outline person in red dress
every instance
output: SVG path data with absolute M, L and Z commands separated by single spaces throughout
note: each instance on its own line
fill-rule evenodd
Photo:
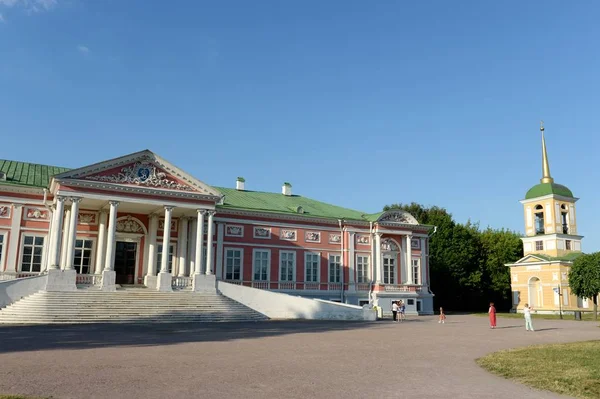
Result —
M 490 305 L 488 313 L 489 313 L 490 326 L 492 329 L 496 328 L 496 310 L 493 302 L 490 302 Z

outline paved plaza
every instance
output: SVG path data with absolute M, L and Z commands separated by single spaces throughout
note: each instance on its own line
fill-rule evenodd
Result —
M 474 359 L 497 350 L 534 344 L 600 339 L 600 329 L 592 322 L 534 320 L 537 330 L 534 334 L 524 330 L 522 320 L 499 318 L 499 329 L 489 330 L 487 318 L 450 315 L 445 325 L 438 324 L 436 317 L 417 317 L 400 324 L 386 321 L 368 323 L 350 322 L 282 321 L 249 323 L 47 326 L 0 326 L 0 394 L 51 395 L 55 398 L 245 398 L 392 398 L 499 398 L 556 398 L 554 394 L 536 391 L 489 374 L 476 365 Z

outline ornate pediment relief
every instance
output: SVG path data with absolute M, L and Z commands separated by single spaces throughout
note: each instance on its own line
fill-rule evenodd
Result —
M 378 222 L 387 222 L 396 223 L 409 224 L 418 225 L 419 224 L 415 218 L 409 213 L 404 211 L 398 210 L 392 210 L 394 211 L 389 211 L 383 214 L 378 220 Z
M 392 240 L 388 238 L 381 240 L 381 250 L 384 251 L 391 251 L 395 252 L 400 250 L 397 244 Z

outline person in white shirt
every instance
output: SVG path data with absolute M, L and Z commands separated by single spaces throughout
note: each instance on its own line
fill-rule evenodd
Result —
M 531 307 L 526 303 L 524 309 L 524 314 L 526 326 L 525 324 L 526 331 L 532 330 L 530 331 L 535 331 L 532 324 L 531 311 L 532 313 L 533 308 Z
M 396 301 L 393 301 L 392 306 L 393 321 L 396 322 L 398 319 L 398 305 Z

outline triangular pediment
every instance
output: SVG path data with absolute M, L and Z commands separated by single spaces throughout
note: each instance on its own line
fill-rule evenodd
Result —
M 529 254 L 518 260 L 515 264 L 532 263 L 544 262 L 548 262 L 548 259 L 545 258 L 540 256 L 536 256 L 535 254 Z
M 62 184 L 77 183 L 100 184 L 109 188 L 113 186 L 124 186 L 136 187 L 164 192 L 169 191 L 193 193 L 205 196 L 221 197 L 221 193 L 214 188 L 200 181 L 148 150 L 139 152 L 76 169 L 70 170 L 61 174 L 54 176 L 55 180 Z

